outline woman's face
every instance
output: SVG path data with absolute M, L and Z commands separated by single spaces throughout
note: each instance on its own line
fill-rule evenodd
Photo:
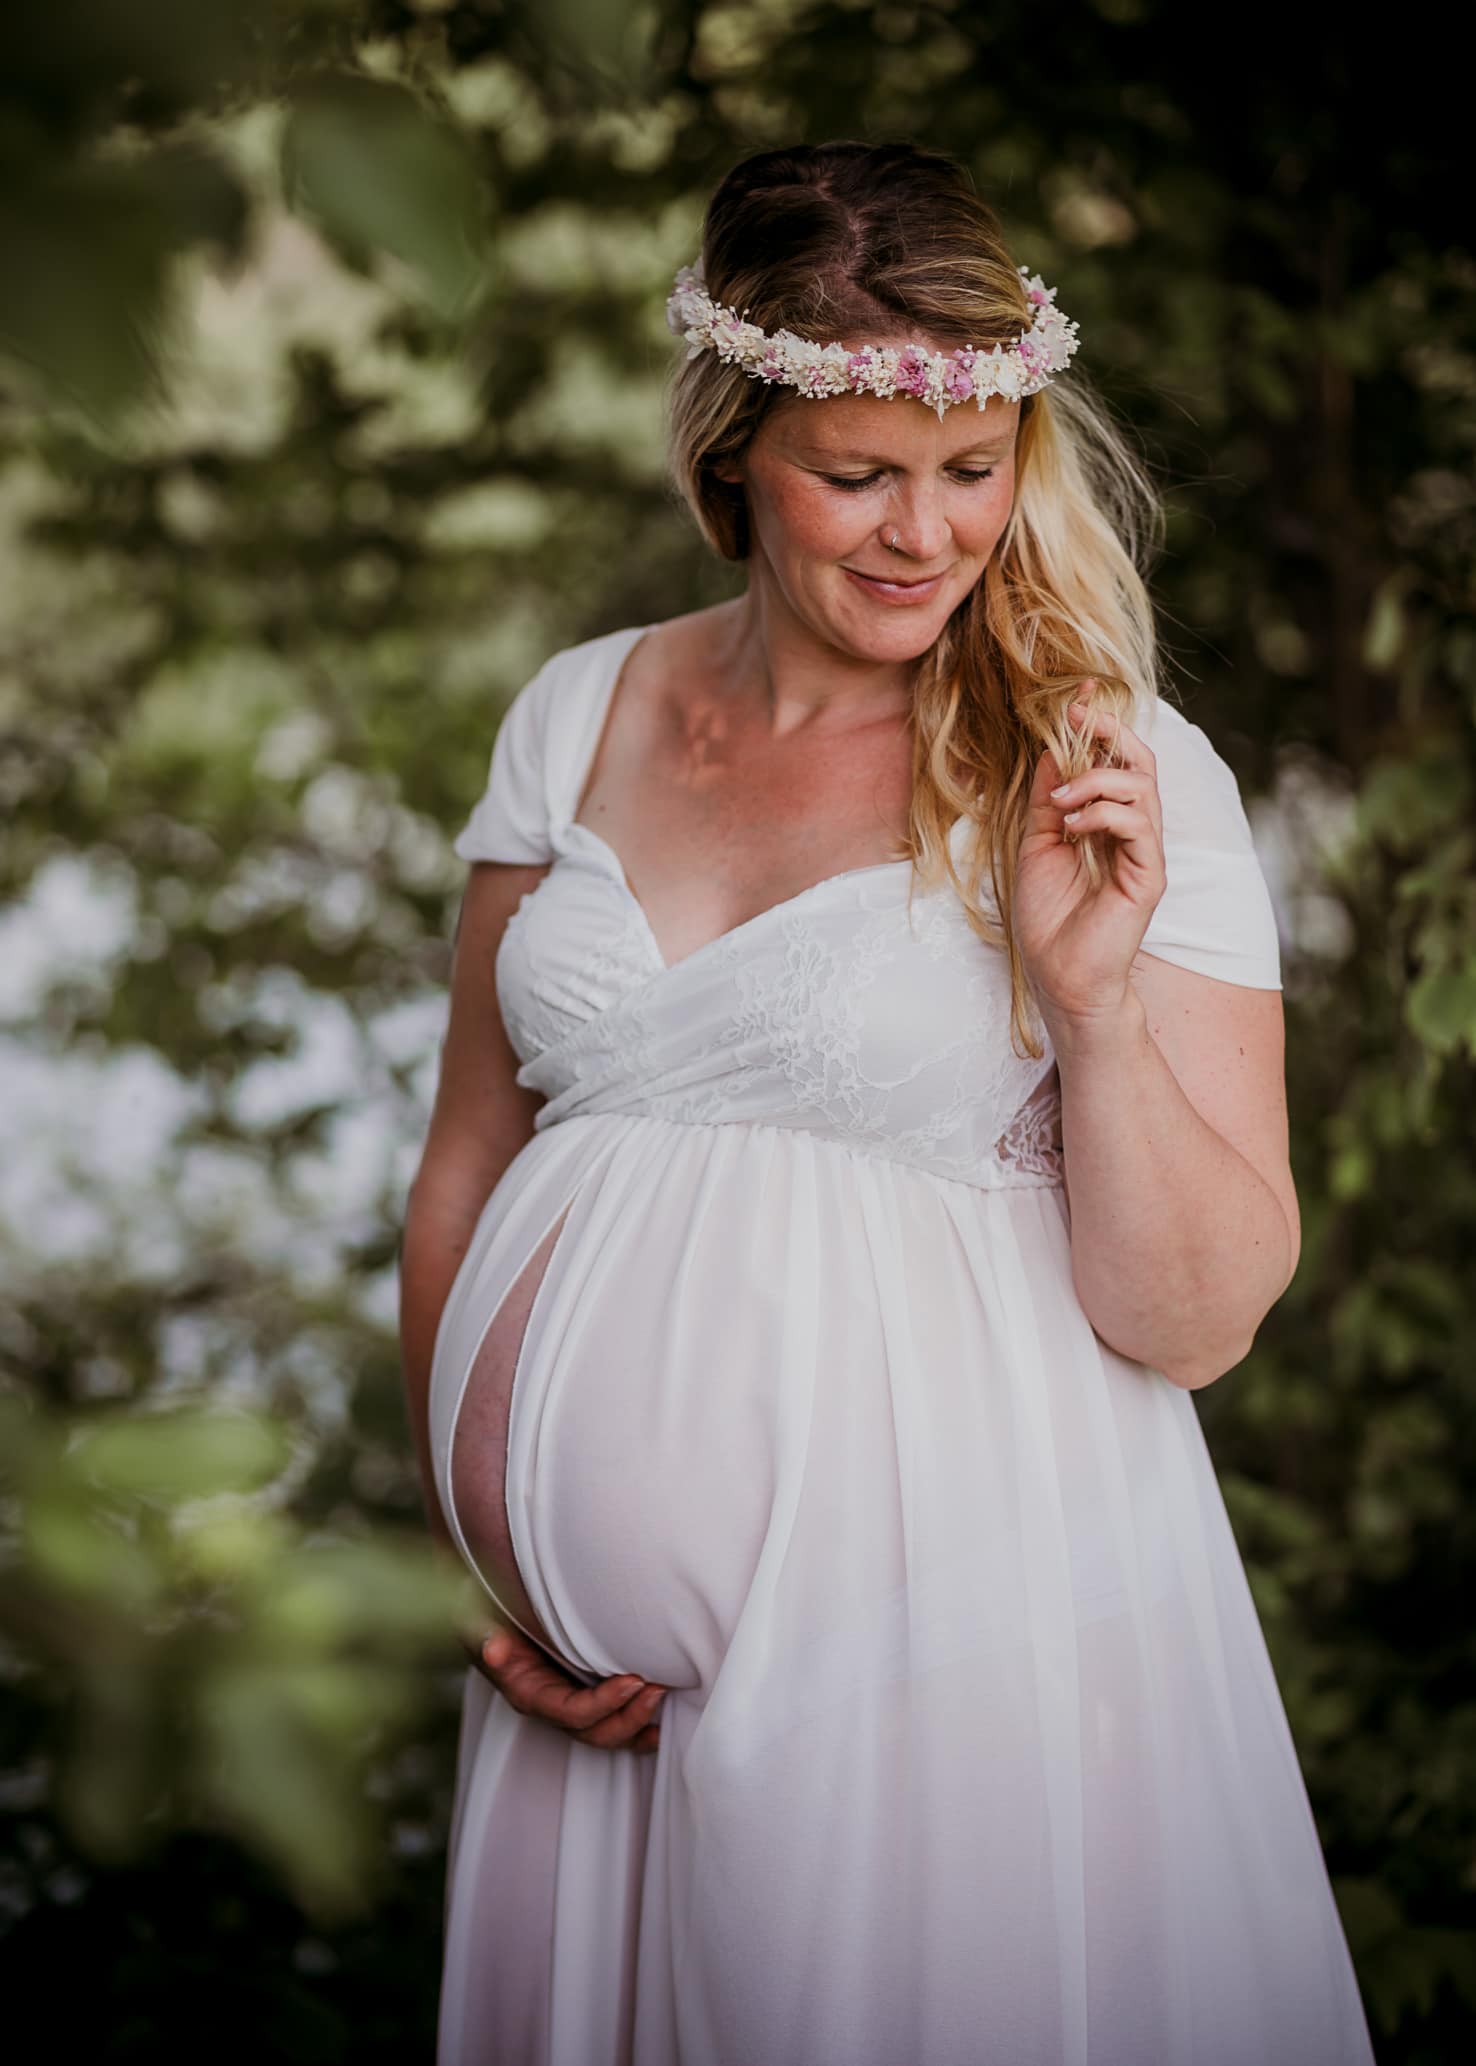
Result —
M 991 396 L 983 410 L 970 402 L 951 406 L 942 415 L 911 396 L 847 395 L 815 399 L 794 395 L 771 410 L 741 460 L 718 472 L 745 487 L 752 539 L 751 579 L 774 590 L 795 616 L 823 640 L 859 657 L 900 660 L 917 657 L 933 644 L 953 611 L 979 579 L 1009 519 L 1015 487 L 1015 449 L 1021 404 Z

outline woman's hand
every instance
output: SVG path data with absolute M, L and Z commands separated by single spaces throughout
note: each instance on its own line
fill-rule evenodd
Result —
M 1090 709 L 1079 701 L 1070 705 L 1068 720 L 1114 750 L 1126 765 L 1092 767 L 1063 784 L 1061 767 L 1049 748 L 1041 755 L 1030 792 L 1014 900 L 1014 919 L 1020 951 L 1046 1019 L 1082 1025 L 1116 1014 L 1128 993 L 1130 968 L 1167 882 L 1155 757 L 1143 740 L 1111 711 Z M 1101 879 L 1094 889 L 1087 877 L 1079 843 L 1082 834 L 1107 833 Z
M 477 1645 L 469 1640 L 467 1650 L 473 1664 L 516 1711 L 548 1722 L 582 1742 L 604 1748 L 628 1747 L 642 1753 L 656 1750 L 660 1728 L 653 1718 L 667 1689 L 631 1675 L 607 1679 L 591 1687 L 582 1686 L 561 1671 L 541 1649 L 515 1629 L 498 1626 Z

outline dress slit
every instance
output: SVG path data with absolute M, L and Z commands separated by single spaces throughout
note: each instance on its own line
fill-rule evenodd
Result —
M 575 1201 L 570 1197 L 517 1270 L 482 1331 L 461 1384 L 450 1434 L 446 1476 L 448 1522 L 470 1569 L 488 1595 L 499 1616 L 539 1646 L 565 1670 L 570 1668 L 548 1631 L 538 1621 L 516 1558 L 507 1495 L 511 1424 L 527 1350 L 555 1256 Z M 490 1524 L 469 1533 L 464 1511 L 479 1504 L 490 1514 Z

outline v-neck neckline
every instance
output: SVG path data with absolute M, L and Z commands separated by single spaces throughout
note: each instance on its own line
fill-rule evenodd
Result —
M 572 785 L 566 792 L 567 804 L 560 814 L 560 829 L 565 839 L 577 834 L 585 840 L 616 883 L 640 925 L 658 969 L 668 974 L 726 945 L 764 921 L 786 913 L 823 890 L 841 882 L 913 867 L 910 856 L 833 872 L 727 928 L 675 959 L 668 959 L 618 853 L 602 835 L 570 814 L 579 807 L 604 733 L 606 722 L 627 660 L 643 637 L 657 626 L 649 624 L 633 627 L 627 637 L 616 645 L 613 665 L 604 666 L 587 732 L 589 743 Z

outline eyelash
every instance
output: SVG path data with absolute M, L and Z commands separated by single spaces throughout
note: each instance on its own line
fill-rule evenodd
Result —
M 868 475 L 852 477 L 821 475 L 827 482 L 842 489 L 852 491 L 861 490 L 873 486 L 880 477 L 880 473 L 874 472 Z M 994 468 L 981 470 L 959 469 L 955 470 L 957 477 L 972 483 L 986 481 L 992 477 Z

